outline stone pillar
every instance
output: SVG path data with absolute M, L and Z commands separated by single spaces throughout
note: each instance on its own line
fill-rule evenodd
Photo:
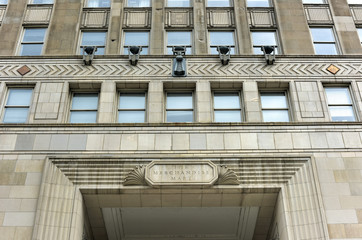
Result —
M 24 15 L 26 5 L 29 0 L 17 0 L 15 1 L 9 1 L 6 12 L 2 24 L 0 28 L 0 36 L 2 36 L 0 39 L 0 55 L 16 55 L 16 52 L 19 40 L 21 36 L 23 15 Z
M 256 81 L 251 81 L 249 82 L 244 82 L 243 87 L 245 109 L 245 111 L 246 118 L 245 119 L 246 122 L 262 122 L 261 107 L 260 99 L 258 90 L 258 86 Z
M 313 43 L 304 11 L 302 0 L 280 0 L 274 1 L 275 7 L 275 15 L 277 19 L 278 26 L 279 38 L 282 46 L 283 54 L 294 55 L 314 55 L 314 50 Z
M 111 55 L 119 55 L 120 53 L 121 42 L 122 36 L 123 12 L 123 5 L 121 0 L 113 0 L 110 14 L 109 29 L 106 47 L 106 54 Z
M 246 4 L 246 0 L 235 0 L 234 2 L 235 16 L 236 31 L 235 36 L 235 44 L 237 45 L 238 53 L 241 54 L 253 54 L 252 41 L 251 42 L 250 29 L 249 24 L 247 18 Z
M 163 17 L 164 9 L 164 0 L 152 0 L 152 20 L 150 36 L 150 54 L 157 55 L 163 55 L 165 51 L 164 36 L 164 21 Z
M 116 109 L 114 109 L 115 103 L 114 105 L 115 100 L 116 86 L 114 82 L 113 81 L 106 81 L 102 83 L 101 91 L 99 99 L 98 116 L 98 123 L 108 123 L 115 122 L 115 115 Z
M 331 10 L 333 14 L 333 18 L 338 39 L 337 40 L 342 51 L 341 54 L 351 54 L 355 55 L 358 54 L 362 54 L 361 43 L 358 34 L 356 30 L 355 24 L 351 14 L 347 0 L 329 0 L 330 4 Z
M 208 34 L 206 21 L 205 2 L 206 1 L 199 0 L 195 0 L 194 3 L 193 9 L 194 23 L 194 37 L 195 41 L 194 46 L 194 52 L 197 56 L 198 55 L 208 54 L 208 43 L 207 38 Z
M 147 107 L 148 113 L 148 122 L 153 123 L 160 123 L 164 122 L 164 108 L 165 110 L 163 98 L 164 99 L 163 87 L 163 83 L 160 81 L 152 81 L 149 83 L 148 96 L 148 109 Z
M 195 118 L 196 122 L 210 122 L 212 121 L 211 114 L 212 109 L 211 92 L 210 82 L 208 81 L 198 81 L 196 85 L 196 90 L 195 105 L 196 113 Z
M 45 46 L 44 55 L 73 55 L 77 53 L 78 42 L 79 32 L 79 25 L 80 15 L 82 11 L 82 0 L 75 0 L 71 1 L 67 0 L 56 0 L 54 6 L 53 11 L 53 15 L 48 30 L 48 37 L 46 41 Z

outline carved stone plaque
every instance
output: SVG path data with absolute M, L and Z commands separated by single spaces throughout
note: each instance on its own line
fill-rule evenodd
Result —
M 195 186 L 211 186 L 217 181 L 218 177 L 218 170 L 216 165 L 209 161 L 196 162 L 194 161 L 154 161 L 148 165 L 145 170 L 145 178 L 147 182 L 150 186 L 174 186 L 178 185 Z

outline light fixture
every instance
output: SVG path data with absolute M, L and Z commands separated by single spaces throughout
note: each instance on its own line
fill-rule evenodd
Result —
M 276 46 L 261 46 L 261 50 L 263 51 L 264 55 L 267 65 L 273 65 L 275 61 L 275 54 Z
M 83 61 L 85 65 L 91 65 L 92 63 L 92 61 L 94 57 L 95 52 L 97 51 L 97 47 L 95 46 L 83 46 Z
M 129 56 L 129 60 L 131 64 L 131 65 L 136 66 L 138 62 L 140 53 L 142 51 L 142 47 L 140 46 L 129 46 L 128 49 Z
M 185 77 L 187 76 L 186 69 L 186 61 L 183 56 L 185 55 L 186 51 L 186 47 L 182 46 L 174 46 L 176 47 L 172 47 L 173 55 L 177 55 L 176 56 L 173 60 L 172 71 L 172 76 L 177 77 Z
M 217 50 L 219 53 L 219 55 L 222 65 L 226 65 L 228 64 L 230 60 L 231 48 L 230 46 L 217 46 Z

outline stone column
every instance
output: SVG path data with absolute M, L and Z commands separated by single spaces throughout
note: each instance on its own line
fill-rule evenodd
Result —
M 22 25 L 23 17 L 28 0 L 20 0 L 12 1 L 10 0 L 7 6 L 6 14 L 5 15 L 2 24 L 0 28 L 0 36 L 2 36 L 0 39 L 0 55 L 15 55 L 20 37 L 21 37 Z
M 114 82 L 113 81 L 106 81 L 102 83 L 101 91 L 99 99 L 98 116 L 98 123 L 110 123 L 115 122 L 116 116 L 115 118 L 115 113 L 117 112 L 115 108 L 115 102 L 116 86 Z
M 237 45 L 238 53 L 241 54 L 253 54 L 253 51 L 251 38 L 250 33 L 250 29 L 247 18 L 246 1 L 247 0 L 235 0 L 234 2 L 235 16 L 236 31 L 235 35 L 236 39 L 235 40 L 235 44 Z
M 313 43 L 304 11 L 302 0 L 280 0 L 274 1 L 275 7 L 275 14 L 278 25 L 279 39 L 282 46 L 283 54 L 302 55 L 314 55 L 314 50 Z
M 262 122 L 261 107 L 260 99 L 259 95 L 258 86 L 256 81 L 252 81 L 248 82 L 244 82 L 243 87 L 244 98 L 245 112 L 246 117 L 245 120 L 247 122 Z
M 165 110 L 163 98 L 164 99 L 163 87 L 163 83 L 161 81 L 157 81 L 153 80 L 153 81 L 149 83 L 148 96 L 148 106 L 147 110 L 148 114 L 148 122 L 153 123 L 160 123 L 164 122 L 164 108 Z
M 208 81 L 198 81 L 196 85 L 196 90 L 195 105 L 196 113 L 195 118 L 196 122 L 210 122 L 212 121 L 211 114 L 212 109 L 211 92 L 210 82 Z
M 342 51 L 341 55 L 342 54 L 362 54 L 361 43 L 358 34 L 356 30 L 355 24 L 351 14 L 347 0 L 329 0 L 332 13 L 333 13 L 333 18 L 338 39 L 337 40 Z
M 208 43 L 207 38 L 208 34 L 206 20 L 205 1 L 199 0 L 195 0 L 194 3 L 193 9 L 194 23 L 194 44 L 195 54 L 198 55 L 208 54 Z
M 123 12 L 123 5 L 121 0 L 113 0 L 110 14 L 108 35 L 106 47 L 106 54 L 111 55 L 119 55 L 120 53 L 121 42 L 122 36 Z
M 164 54 L 165 50 L 164 37 L 164 0 L 152 0 L 152 20 L 150 36 L 150 54 L 156 55 L 160 55 Z
M 73 55 L 77 53 L 78 42 L 79 34 L 79 25 L 80 15 L 82 11 L 82 0 L 75 0 L 71 1 L 67 0 L 56 0 L 54 6 L 53 11 L 53 15 L 48 30 L 48 36 L 45 45 L 44 55 Z

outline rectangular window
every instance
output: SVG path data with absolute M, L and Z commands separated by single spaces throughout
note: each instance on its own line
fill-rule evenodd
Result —
M 124 54 L 127 55 L 128 55 L 128 48 L 131 46 L 141 46 L 142 48 L 141 55 L 147 55 L 148 53 L 149 36 L 149 32 L 124 32 L 125 36 L 124 39 Z
M 286 92 L 262 92 L 260 93 L 261 97 L 261 101 L 263 118 L 264 122 L 290 122 L 289 117 L 288 104 L 286 94 Z
M 96 123 L 97 119 L 98 99 L 98 93 L 73 93 L 73 94 L 70 113 L 70 123 Z
M 192 46 L 191 42 L 192 36 L 190 31 L 169 31 L 171 32 L 167 32 L 167 54 L 173 54 L 172 49 L 173 46 L 182 46 L 186 47 L 186 54 L 191 54 L 192 50 Z
M 315 52 L 318 55 L 336 55 L 337 53 L 336 43 L 334 34 L 332 28 L 310 28 L 310 29 L 312 36 Z
M 167 0 L 167 7 L 188 7 L 192 6 L 190 4 L 190 0 Z
M 166 108 L 167 122 L 193 122 L 193 96 L 192 92 L 167 92 L 166 95 Z
M 247 0 L 247 7 L 271 7 L 271 5 L 269 1 L 270 0 Z
M 211 54 L 218 54 L 217 47 L 220 46 L 227 46 L 231 47 L 231 54 L 235 54 L 235 47 L 234 32 L 223 31 L 219 32 L 211 31 L 209 32 L 210 40 L 210 50 Z
M 44 42 L 45 35 L 47 30 L 47 28 L 25 28 L 23 37 L 20 48 L 20 55 L 23 56 L 34 56 L 41 55 L 42 53 Z
M 27 122 L 30 105 L 32 96 L 33 89 L 29 88 L 10 88 L 8 92 L 7 101 L 5 106 L 5 110 L 3 120 L 4 123 L 23 123 Z
M 362 28 L 359 28 L 357 29 L 359 37 L 361 43 L 362 45 Z
M 145 110 L 146 102 L 145 93 L 120 93 L 119 99 L 118 116 L 118 122 L 121 123 L 141 123 L 145 122 Z
M 325 4 L 326 3 L 325 0 L 303 0 L 303 4 Z
M 104 55 L 105 46 L 106 42 L 106 32 L 82 32 L 82 37 L 80 49 L 80 52 L 82 55 L 83 47 L 88 46 L 95 46 L 97 47 L 97 51 L 94 53 L 97 55 Z
M 217 122 L 242 122 L 241 107 L 240 96 L 239 92 L 214 92 L 214 121 Z
M 127 7 L 149 7 L 151 6 L 150 1 L 151 0 L 128 0 L 127 3 Z
M 325 87 L 326 94 L 327 98 L 328 106 L 332 121 L 356 121 L 353 109 L 352 101 L 348 87 Z
M 231 7 L 231 3 L 230 0 L 207 0 L 207 7 Z
M 0 0 L 0 5 L 4 5 L 8 4 L 8 0 Z
M 86 6 L 92 8 L 99 8 L 104 7 L 106 8 L 110 7 L 110 0 L 88 0 Z
M 262 46 L 275 46 L 276 48 L 276 52 L 274 53 L 278 54 L 278 47 L 276 33 L 275 31 L 270 31 L 266 32 L 260 31 L 253 31 L 252 34 L 253 48 L 254 54 L 263 54 L 263 52 L 261 49 Z
M 348 4 L 362 4 L 362 1 L 360 0 L 347 0 Z
M 31 3 L 34 4 L 53 4 L 54 0 L 32 0 Z

